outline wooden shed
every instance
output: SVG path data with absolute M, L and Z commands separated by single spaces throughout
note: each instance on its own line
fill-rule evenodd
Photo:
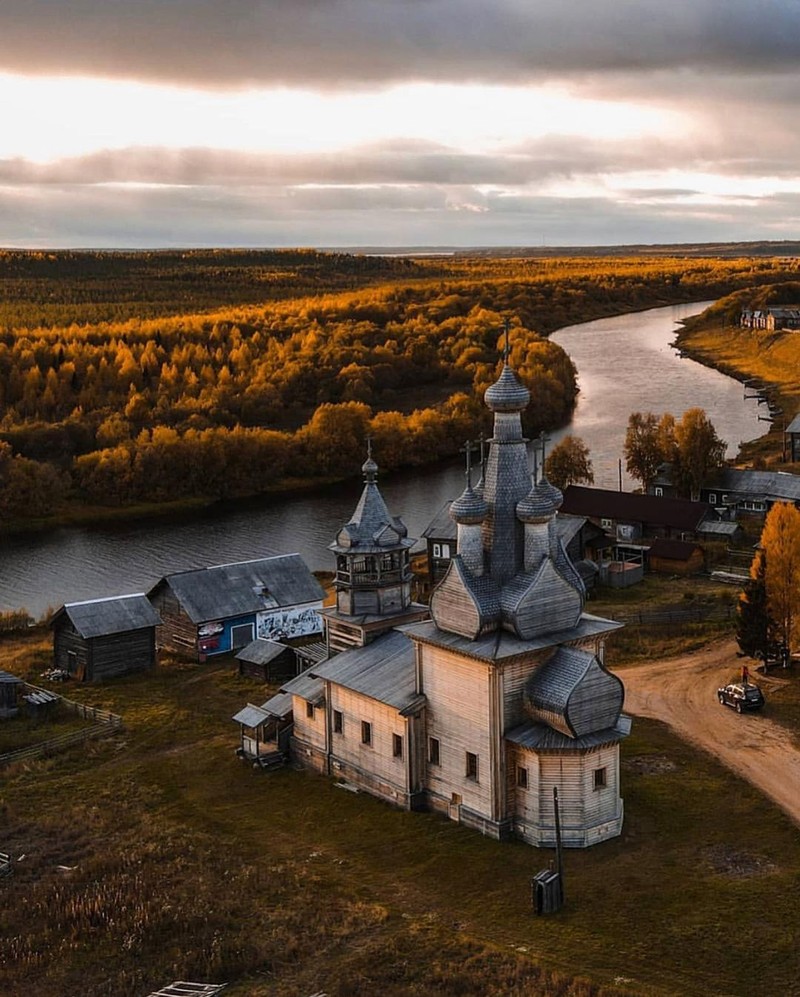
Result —
M 698 573 L 704 570 L 705 566 L 704 550 L 700 544 L 675 540 L 658 539 L 650 546 L 649 557 L 649 567 L 652 572 L 679 575 L 689 575 Z
M 148 669 L 156 666 L 156 628 L 162 621 L 144 594 L 139 593 L 64 605 L 49 620 L 54 636 L 54 666 L 67 672 L 74 678 L 87 681 L 101 681 L 128 673 Z
M 0 719 L 7 718 L 15 715 L 18 711 L 18 693 L 23 684 L 22 680 L 15 675 L 4 671 L 0 671 Z
M 244 647 L 235 656 L 239 664 L 239 675 L 260 679 L 264 683 L 284 680 L 297 674 L 300 669 L 297 656 L 293 648 L 278 642 L 259 638 Z

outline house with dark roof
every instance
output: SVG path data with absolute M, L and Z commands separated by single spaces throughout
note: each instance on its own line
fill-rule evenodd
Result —
M 650 547 L 648 554 L 648 563 L 650 570 L 657 573 L 677 575 L 689 575 L 699 573 L 705 569 L 705 556 L 702 546 L 697 543 L 677 540 L 657 539 Z
M 319 583 L 300 556 L 295 553 L 180 572 L 163 577 L 148 593 L 148 598 L 160 614 L 162 622 L 158 629 L 159 645 L 179 654 L 186 654 L 202 661 L 209 656 L 236 651 L 258 638 L 287 643 L 306 641 L 322 633 L 321 611 L 324 593 Z
M 695 539 L 704 520 L 718 518 L 707 503 L 645 494 L 631 493 L 574 485 L 570 485 L 565 489 L 562 509 L 572 515 L 585 516 L 618 541 L 635 541 L 645 537 L 654 538 Z
M 67 672 L 74 678 L 86 681 L 101 681 L 132 672 L 146 670 L 157 665 L 156 630 L 162 620 L 145 595 L 140 593 L 113 597 L 63 605 L 51 618 L 49 624 L 53 632 L 54 666 Z
M 718 518 L 733 524 L 738 519 L 762 519 L 776 502 L 787 502 L 800 506 L 800 476 L 786 471 L 765 471 L 727 466 L 716 470 L 700 487 L 700 503 L 713 510 L 712 519 Z M 655 496 L 668 495 L 675 490 L 672 482 L 671 465 L 665 464 L 660 467 L 651 487 Z M 800 416 L 787 427 L 787 435 L 792 426 L 796 426 L 796 431 L 800 436 Z M 705 526 L 697 532 L 704 532 Z

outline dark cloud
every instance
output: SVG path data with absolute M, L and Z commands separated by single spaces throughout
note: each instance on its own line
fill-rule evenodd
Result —
M 531 195 L 489 195 L 472 189 L 412 191 L 406 196 L 390 188 L 357 193 L 344 209 L 337 197 L 316 197 L 283 188 L 140 187 L 66 186 L 51 185 L 42 189 L 0 187 L 0 231 L 5 245 L 45 247 L 280 246 L 431 245 L 433 232 L 439 244 L 541 246 L 706 241 L 795 237 L 800 219 L 800 194 L 768 197 L 744 202 L 733 198 L 712 206 L 666 203 L 634 204 L 602 198 L 554 198 Z
M 793 0 L 552 0 L 332 0 L 4 0 L 0 9 L 0 67 L 18 72 L 90 74 L 186 83 L 212 87 L 266 83 L 334 87 L 414 79 L 441 80 L 517 81 L 582 72 L 628 71 L 649 73 L 664 68 L 730 69 L 740 73 L 794 71 L 800 54 L 800 5 Z

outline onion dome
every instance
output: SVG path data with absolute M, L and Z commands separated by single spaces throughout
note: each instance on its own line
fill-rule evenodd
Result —
M 455 522 L 462 525 L 477 525 L 483 522 L 490 510 L 485 500 L 472 489 L 468 484 L 461 496 L 450 505 L 450 516 Z
M 530 392 L 519 380 L 516 374 L 506 363 L 498 380 L 485 391 L 484 398 L 486 405 L 494 412 L 518 412 L 526 408 L 530 400 Z
M 543 476 L 523 500 L 517 503 L 516 510 L 517 518 L 524 523 L 543 523 L 555 516 L 563 501 L 563 494 L 546 480 Z
M 364 474 L 366 481 L 373 482 L 376 480 L 379 469 L 377 464 L 370 455 L 362 466 L 362 471 Z

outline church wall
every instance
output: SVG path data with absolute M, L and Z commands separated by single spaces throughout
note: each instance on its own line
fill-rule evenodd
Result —
M 491 736 L 490 665 L 468 658 L 462 658 L 430 645 L 422 645 L 422 689 L 428 700 L 426 713 L 428 745 L 431 737 L 439 740 L 440 764 L 431 764 L 427 747 L 426 785 L 432 806 L 437 809 L 451 801 L 454 793 L 461 798 L 462 807 L 483 818 L 492 819 L 493 778 L 496 759 Z M 467 776 L 467 752 L 477 755 L 478 771 L 476 779 Z
M 406 804 L 409 790 L 408 757 L 410 749 L 407 722 L 394 708 L 342 687 L 331 684 L 329 710 L 342 713 L 342 733 L 336 733 L 331 725 L 331 774 L 365 786 L 370 792 L 395 802 Z M 402 755 L 393 756 L 393 734 L 402 737 Z M 362 739 L 362 723 L 369 724 L 370 744 L 365 744 Z
M 324 704 L 313 709 L 313 717 L 307 717 L 307 701 L 300 696 L 293 696 L 292 701 L 294 726 L 292 741 L 292 755 L 300 764 L 321 772 L 326 770 L 326 710 Z

